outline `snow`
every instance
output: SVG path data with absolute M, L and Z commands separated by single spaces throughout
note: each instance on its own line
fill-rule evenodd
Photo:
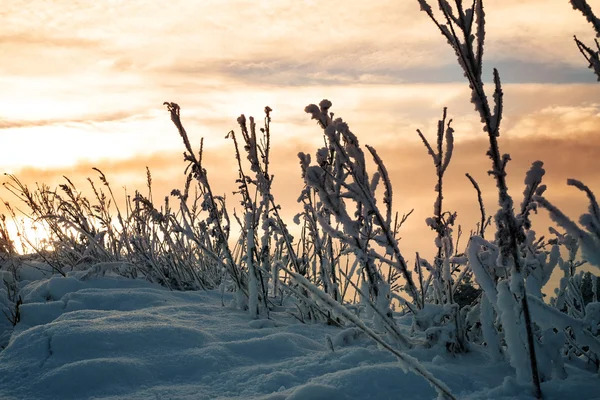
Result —
M 395 356 L 381 348 L 362 332 L 350 326 L 344 329 L 320 324 L 301 324 L 281 307 L 270 313 L 271 319 L 254 319 L 246 312 L 229 305 L 234 303 L 234 294 L 224 293 L 225 307 L 219 291 L 176 292 L 143 281 L 110 276 L 82 279 L 81 273 L 70 273 L 67 277 L 55 276 L 34 281 L 22 281 L 21 321 L 13 331 L 8 345 L 0 354 L 0 398 L 8 400 L 25 399 L 255 399 L 283 400 L 304 399 L 433 399 L 437 393 L 423 378 L 410 372 L 404 373 Z M 493 361 L 484 349 L 474 346 L 471 353 L 453 356 L 436 348 L 415 348 L 405 351 L 408 357 L 414 358 L 461 399 L 529 399 L 530 388 L 517 383 L 508 361 Z M 570 376 L 565 380 L 554 380 L 541 384 L 546 399 L 571 398 L 575 393 L 579 399 L 598 398 L 599 376 L 566 362 L 565 367 Z M 399 324 L 408 333 L 411 320 L 401 320 Z

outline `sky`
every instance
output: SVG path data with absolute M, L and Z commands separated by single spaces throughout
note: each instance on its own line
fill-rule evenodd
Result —
M 476 196 L 464 174 L 469 171 L 482 186 L 489 214 L 495 211 L 494 183 L 487 174 L 486 138 L 470 101 L 469 89 L 450 48 L 415 0 L 332 1 L 300 0 L 105 1 L 47 0 L 13 0 L 0 7 L 0 162 L 0 171 L 17 175 L 24 183 L 44 182 L 54 188 L 67 176 L 84 189 L 87 177 L 97 177 L 92 167 L 102 169 L 114 188 L 144 189 L 146 165 L 152 172 L 155 194 L 165 195 L 184 184 L 183 145 L 162 102 L 171 101 L 182 106 L 182 119 L 194 144 L 204 137 L 206 166 L 215 191 L 231 195 L 237 175 L 231 140 L 224 139 L 228 131 L 237 128 L 236 119 L 242 113 L 260 118 L 266 105 L 272 107 L 274 193 L 288 221 L 299 209 L 296 199 L 302 184 L 296 155 L 300 151 L 313 154 L 322 142 L 322 132 L 302 109 L 325 98 L 333 102 L 332 111 L 346 120 L 361 142 L 376 147 L 390 171 L 394 185 L 396 208 L 401 214 L 416 209 L 401 233 L 408 254 L 431 252 L 433 235 L 423 222 L 433 211 L 435 175 L 431 161 L 416 134 L 417 127 L 432 139 L 443 108 L 447 107 L 456 132 L 455 156 L 448 170 L 445 198 L 447 208 L 458 211 L 463 230 L 469 232 L 478 218 Z M 484 72 L 489 82 L 493 66 L 500 70 L 505 94 L 505 113 L 500 138 L 501 150 L 513 156 L 507 172 L 515 201 L 520 204 L 524 175 L 533 160 L 545 161 L 547 197 L 575 218 L 586 209 L 585 195 L 566 185 L 566 178 L 575 177 L 600 192 L 600 174 L 595 173 L 600 151 L 600 93 L 597 82 L 573 42 L 573 34 L 589 44 L 595 36 L 592 28 L 567 0 L 487 0 L 485 6 L 487 21 Z M 540 234 L 546 234 L 547 215 L 540 215 Z M 590 5 L 600 11 L 600 0 L 590 0 Z M 1 195 L 4 200 L 15 201 L 5 190 Z

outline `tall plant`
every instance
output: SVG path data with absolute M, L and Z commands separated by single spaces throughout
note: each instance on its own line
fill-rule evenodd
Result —
M 494 88 L 492 105 L 485 91 L 482 78 L 485 35 L 485 14 L 482 0 L 475 0 L 471 7 L 465 7 L 462 0 L 454 0 L 455 10 L 447 0 L 437 0 L 443 18 L 440 22 L 426 0 L 418 0 L 421 8 L 432 20 L 454 51 L 471 89 L 471 100 L 483 123 L 483 129 L 487 134 L 489 141 L 488 155 L 493 166 L 489 172 L 495 179 L 498 192 L 499 209 L 495 216 L 496 230 L 496 239 L 499 249 L 498 265 L 509 269 L 511 273 L 510 283 L 510 291 L 518 303 L 523 316 L 523 322 L 525 326 L 531 376 L 536 397 L 542 397 L 536 356 L 534 330 L 524 279 L 524 270 L 520 254 L 520 244 L 524 241 L 523 224 L 514 213 L 514 202 L 508 191 L 506 166 L 511 156 L 501 153 L 498 141 L 503 110 L 503 94 L 499 72 L 494 67 L 493 74 Z M 511 308 L 509 297 L 507 297 L 507 307 Z M 478 242 L 472 241 L 470 246 L 476 246 Z M 514 323 L 518 323 L 518 318 Z

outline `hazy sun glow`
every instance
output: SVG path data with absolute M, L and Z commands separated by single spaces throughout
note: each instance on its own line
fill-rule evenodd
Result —
M 35 248 L 40 249 L 40 248 L 51 249 L 47 242 L 48 234 L 45 228 L 40 224 L 35 224 L 29 219 L 17 221 L 9 220 L 6 221 L 6 227 L 14 246 L 15 250 L 20 254 L 32 253 Z

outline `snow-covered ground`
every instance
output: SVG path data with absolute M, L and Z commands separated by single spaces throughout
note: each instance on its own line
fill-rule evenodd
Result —
M 65 277 L 54 277 L 31 281 L 22 290 L 21 322 L 17 325 L 5 350 L 0 352 L 0 399 L 267 399 L 271 400 L 314 399 L 431 399 L 437 397 L 435 392 L 420 376 L 403 372 L 395 358 L 354 329 L 301 323 L 282 308 L 271 313 L 271 319 L 251 320 L 248 314 L 231 306 L 233 295 L 214 292 L 173 292 L 143 281 L 112 277 L 84 279 L 81 272 Z M 476 348 L 466 355 L 452 356 L 438 349 L 412 349 L 411 354 L 451 388 L 457 398 L 484 399 L 530 399 L 530 388 L 519 386 L 515 381 L 513 371 L 507 362 L 493 364 L 485 353 Z M 568 380 L 551 380 L 541 386 L 547 399 L 600 399 L 600 380 L 597 374 L 567 364 Z M 403 326 L 410 330 L 410 317 L 402 320 Z

